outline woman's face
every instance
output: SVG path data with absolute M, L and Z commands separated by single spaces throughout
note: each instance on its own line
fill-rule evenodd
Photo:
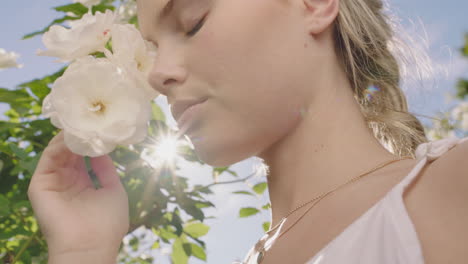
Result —
M 138 14 L 141 31 L 144 37 L 157 45 L 158 51 L 154 65 L 148 80 L 154 88 L 167 97 L 170 104 L 178 100 L 208 98 L 200 109 L 187 133 L 191 140 L 200 159 L 210 165 L 219 167 L 230 165 L 252 156 L 258 156 L 295 127 L 301 120 L 302 113 L 314 96 L 314 80 L 320 77 L 320 54 L 304 26 L 303 1 L 268 0 L 173 0 L 173 9 L 171 14 L 157 22 L 158 15 L 168 0 L 137 0 Z M 203 24 L 197 24 L 204 18 Z

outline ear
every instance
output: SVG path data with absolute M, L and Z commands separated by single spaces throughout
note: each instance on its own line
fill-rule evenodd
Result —
M 339 7 L 339 0 L 300 0 L 303 1 L 306 8 L 305 13 L 305 18 L 306 28 L 310 34 L 316 35 L 321 33 L 325 31 L 334 21 L 338 15 Z

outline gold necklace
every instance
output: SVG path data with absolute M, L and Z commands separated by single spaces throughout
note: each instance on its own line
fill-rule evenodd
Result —
M 388 161 L 375 167 L 369 171 L 351 179 L 335 188 L 316 197 L 302 204 L 289 212 L 279 221 L 279 223 L 265 233 L 265 235 L 269 236 L 269 234 L 280 226 L 291 214 L 295 212 L 301 208 L 314 201 L 317 201 L 308 209 L 288 228 L 283 232 L 276 237 L 275 240 L 279 239 L 281 237 L 293 227 L 299 221 L 322 199 L 326 196 L 332 193 L 338 189 L 352 182 L 356 181 L 364 176 L 369 174 L 392 163 L 403 160 L 408 159 L 414 159 L 411 157 L 404 157 L 404 158 L 393 160 Z M 255 251 L 252 253 L 258 252 L 258 255 L 256 261 L 257 264 L 260 264 L 263 260 L 266 253 L 265 247 L 266 239 L 261 239 L 255 246 Z

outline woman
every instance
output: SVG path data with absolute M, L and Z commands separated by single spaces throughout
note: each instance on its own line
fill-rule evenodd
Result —
M 154 89 L 166 96 L 180 125 L 192 140 L 199 158 L 213 166 L 227 166 L 252 156 L 261 157 L 269 167 L 268 183 L 272 209 L 272 230 L 250 252 L 244 263 L 464 263 L 468 257 L 464 247 L 468 239 L 468 212 L 465 202 L 468 197 L 465 191 L 468 186 L 467 168 L 468 143 L 454 137 L 428 144 L 421 123 L 408 112 L 406 100 L 399 86 L 399 65 L 387 46 L 393 35 L 392 28 L 382 11 L 382 0 L 200 0 L 196 1 L 180 0 L 166 1 L 138 0 L 138 17 L 142 34 L 159 48 L 149 80 Z M 128 199 L 108 155 L 92 159 L 92 165 L 103 187 L 99 191 L 91 187 L 81 158 L 68 151 L 63 142 L 63 136 L 60 132 L 50 143 L 42 156 L 29 189 L 29 196 L 38 219 L 49 244 L 50 263 L 114 263 L 121 240 L 128 230 Z M 181 104 L 201 102 L 195 109 L 180 120 Z

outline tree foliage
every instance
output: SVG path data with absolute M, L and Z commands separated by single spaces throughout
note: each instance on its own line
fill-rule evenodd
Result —
M 457 98 L 461 100 L 467 99 L 468 97 L 468 80 L 464 79 L 460 79 L 458 82 L 456 89 L 457 89 L 456 94 Z M 461 53 L 464 57 L 468 58 L 468 33 L 466 33 L 465 36 L 465 43 L 463 47 L 461 49 Z
M 437 114 L 438 118 L 432 122 L 432 125 L 426 128 L 427 133 L 430 140 L 435 140 L 445 138 L 445 137 L 454 135 L 464 137 L 468 136 L 468 126 L 467 128 L 468 120 L 468 80 L 462 78 L 457 81 L 454 94 L 455 106 L 448 112 L 441 112 Z M 465 40 L 463 45 L 460 49 L 460 54 L 468 60 L 468 33 L 465 33 Z
M 47 263 L 47 245 L 35 219 L 27 194 L 29 183 L 42 153 L 50 140 L 58 131 L 51 123 L 40 115 L 43 100 L 50 91 L 54 81 L 62 75 L 67 66 L 47 76 L 23 83 L 12 89 L 0 88 L 0 102 L 8 104 L 9 108 L 5 113 L 6 121 L 0 121 L 0 259 L 4 263 Z M 131 226 L 128 234 L 143 226 L 158 237 L 150 249 L 158 249 L 165 245 L 172 248 L 171 257 L 173 263 L 187 263 L 190 257 L 207 260 L 205 243 L 202 239 L 209 231 L 209 226 L 204 223 L 205 219 L 213 217 L 206 215 L 205 211 L 215 206 L 206 198 L 212 193 L 211 189 L 216 183 L 205 186 L 191 186 L 188 181 L 188 177 L 177 175 L 177 165 L 172 169 L 167 166 L 156 170 L 141 158 L 142 151 L 151 142 L 147 141 L 127 147 L 119 147 L 110 154 L 117 168 L 123 184 L 129 196 Z M 65 14 L 63 17 L 56 19 L 42 29 L 25 35 L 23 39 L 41 35 L 53 25 L 81 18 L 89 9 L 78 2 L 52 8 Z M 148 129 L 149 138 L 157 138 L 163 134 L 176 133 L 167 126 L 165 117 L 158 104 L 152 103 L 153 116 Z M 203 164 L 191 148 L 186 145 L 178 149 L 179 155 L 189 162 Z M 133 257 L 123 254 L 119 258 L 121 263 L 152 263 L 152 258 Z M 92 13 L 108 9 L 115 10 L 114 0 L 104 0 L 98 5 L 92 7 Z M 224 172 L 237 177 L 236 173 L 226 168 L 213 168 L 212 176 L 215 180 Z M 139 239 L 132 239 L 129 243 L 130 247 L 136 250 L 141 246 Z
M 147 250 L 171 248 L 170 258 L 172 263 L 179 264 L 187 263 L 191 257 L 207 261 L 206 248 L 203 238 L 209 231 L 209 227 L 203 221 L 214 216 L 206 216 L 206 210 L 215 206 L 208 198 L 213 193 L 211 189 L 214 185 L 246 182 L 249 188 L 233 192 L 234 195 L 244 195 L 257 199 L 267 191 L 267 183 L 262 181 L 252 185 L 247 182 L 253 175 L 242 178 L 229 168 L 212 168 L 213 183 L 205 186 L 198 185 L 192 186 L 186 176 L 177 175 L 176 170 L 165 168 L 156 171 L 141 158 L 141 154 L 150 142 L 145 141 L 128 147 L 119 147 L 109 155 L 114 161 L 129 198 L 131 227 L 129 234 L 143 226 L 158 238 Z M 0 260 L 4 263 L 47 263 L 47 245 L 35 219 L 27 194 L 29 183 L 42 152 L 52 137 L 59 131 L 48 120 L 41 117 L 41 108 L 43 100 L 50 91 L 52 84 L 65 72 L 66 66 L 56 72 L 44 77 L 22 83 L 12 89 L 0 88 L 0 102 L 8 104 L 9 108 L 5 113 L 6 121 L 0 121 Z M 63 16 L 54 20 L 42 29 L 25 35 L 22 39 L 28 39 L 43 34 L 53 25 L 78 19 L 90 10 L 79 2 L 55 7 L 54 10 L 61 12 Z M 153 103 L 153 118 L 150 123 L 148 133 L 150 137 L 155 138 L 168 133 L 173 133 L 166 123 L 166 118 L 158 105 Z M 250 217 L 271 209 L 268 203 L 262 206 L 248 206 L 239 209 L 239 218 Z M 182 146 L 179 150 L 181 157 L 190 162 L 204 165 L 189 146 Z M 121 263 L 153 263 L 153 258 L 142 256 L 132 257 L 122 253 L 119 257 Z M 92 7 L 92 12 L 103 11 L 107 9 L 116 10 L 116 0 L 102 0 L 100 4 Z M 457 99 L 464 100 L 468 95 L 468 80 L 460 80 L 456 88 Z M 135 251 L 143 246 L 139 238 L 135 237 L 128 241 L 127 245 Z M 445 132 L 458 128 L 444 117 L 440 123 Z M 227 174 L 239 179 L 228 182 L 220 182 L 219 177 L 223 174 Z M 468 58 L 468 33 L 465 45 L 460 51 Z M 262 227 L 266 232 L 270 227 L 270 222 L 263 222 Z M 136 16 L 129 18 L 129 22 L 137 25 Z M 441 132 L 433 134 L 441 137 Z

